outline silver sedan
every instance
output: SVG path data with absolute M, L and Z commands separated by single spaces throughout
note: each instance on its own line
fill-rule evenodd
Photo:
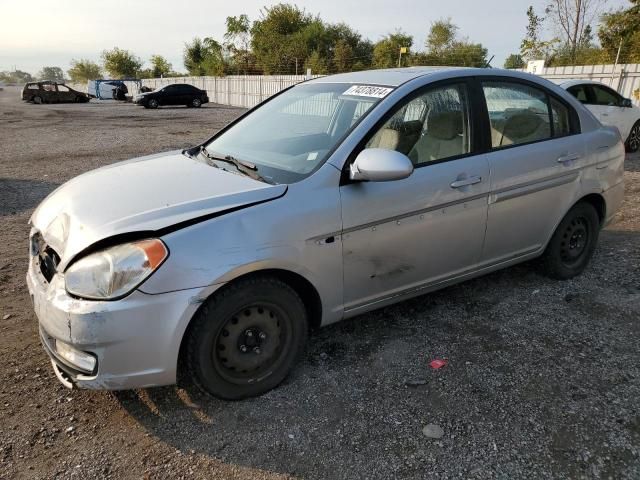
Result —
M 600 229 L 612 219 L 623 198 L 624 145 L 616 128 L 604 127 L 578 100 L 561 88 L 533 75 L 490 69 L 416 68 L 350 73 L 316 79 L 285 90 L 239 118 L 204 143 L 190 149 L 135 159 L 83 174 L 54 191 L 33 213 L 27 281 L 39 322 L 41 338 L 57 376 L 65 385 L 99 389 L 122 389 L 172 384 L 182 372 L 204 391 L 227 400 L 259 395 L 281 383 L 303 350 L 309 330 L 537 257 L 545 274 L 563 280 L 582 273 L 594 252 Z

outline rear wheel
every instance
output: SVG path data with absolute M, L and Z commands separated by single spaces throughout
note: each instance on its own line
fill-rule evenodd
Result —
M 579 202 L 565 216 L 554 233 L 542 257 L 542 267 L 548 276 L 558 279 L 569 279 L 580 274 L 587 266 L 592 256 L 596 246 L 600 227 L 600 220 L 594 207 L 586 202 Z
M 186 369 L 195 384 L 207 393 L 220 398 L 234 400 L 260 395 L 275 387 L 283 381 L 303 350 L 307 334 L 307 315 L 302 300 L 291 287 L 277 279 L 265 275 L 238 281 L 212 297 L 195 316 L 187 338 L 185 362 Z
M 640 149 L 640 120 L 634 124 L 632 128 L 625 144 L 628 152 L 634 153 Z

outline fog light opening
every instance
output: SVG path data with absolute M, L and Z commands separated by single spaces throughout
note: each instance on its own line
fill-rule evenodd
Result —
M 88 353 L 80 351 L 65 343 L 60 341 L 55 341 L 55 350 L 58 355 L 72 366 L 84 371 L 91 373 L 94 371 L 97 362 L 95 357 Z

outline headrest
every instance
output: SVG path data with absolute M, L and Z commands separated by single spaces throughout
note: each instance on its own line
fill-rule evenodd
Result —
M 516 139 L 525 138 L 533 134 L 540 126 L 543 122 L 539 115 L 528 111 L 523 111 L 518 113 L 514 114 L 507 118 L 503 131 L 504 136 L 511 139 Z
M 388 128 L 384 128 L 376 134 L 371 144 L 372 147 L 392 150 L 396 149 L 399 143 L 399 132 L 396 130 Z
M 450 140 L 462 134 L 462 120 L 463 116 L 461 111 L 450 111 L 448 112 L 444 112 L 432 114 L 429 114 L 427 134 L 432 137 L 443 140 Z

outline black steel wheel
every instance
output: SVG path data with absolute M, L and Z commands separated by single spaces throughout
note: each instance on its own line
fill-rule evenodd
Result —
M 191 106 L 197 108 L 201 107 L 202 103 L 202 101 L 198 98 L 194 98 L 191 102 Z
M 148 108 L 155 109 L 157 109 L 159 105 L 159 103 L 157 99 L 150 99 L 147 104 Z
M 632 153 L 637 152 L 640 148 L 640 120 L 634 124 L 631 130 L 626 142 L 626 148 L 628 152 Z
M 589 202 L 578 202 L 565 216 L 556 229 L 542 257 L 542 264 L 546 274 L 552 278 L 561 279 L 568 279 L 580 274 L 587 266 L 596 246 L 600 227 L 600 220 L 595 209 Z
M 207 301 L 196 315 L 188 332 L 184 366 L 195 384 L 207 393 L 223 399 L 241 399 L 261 394 L 277 386 L 286 376 L 302 351 L 307 336 L 307 317 L 303 302 L 291 287 L 277 279 L 265 276 L 244 279 L 225 288 Z

